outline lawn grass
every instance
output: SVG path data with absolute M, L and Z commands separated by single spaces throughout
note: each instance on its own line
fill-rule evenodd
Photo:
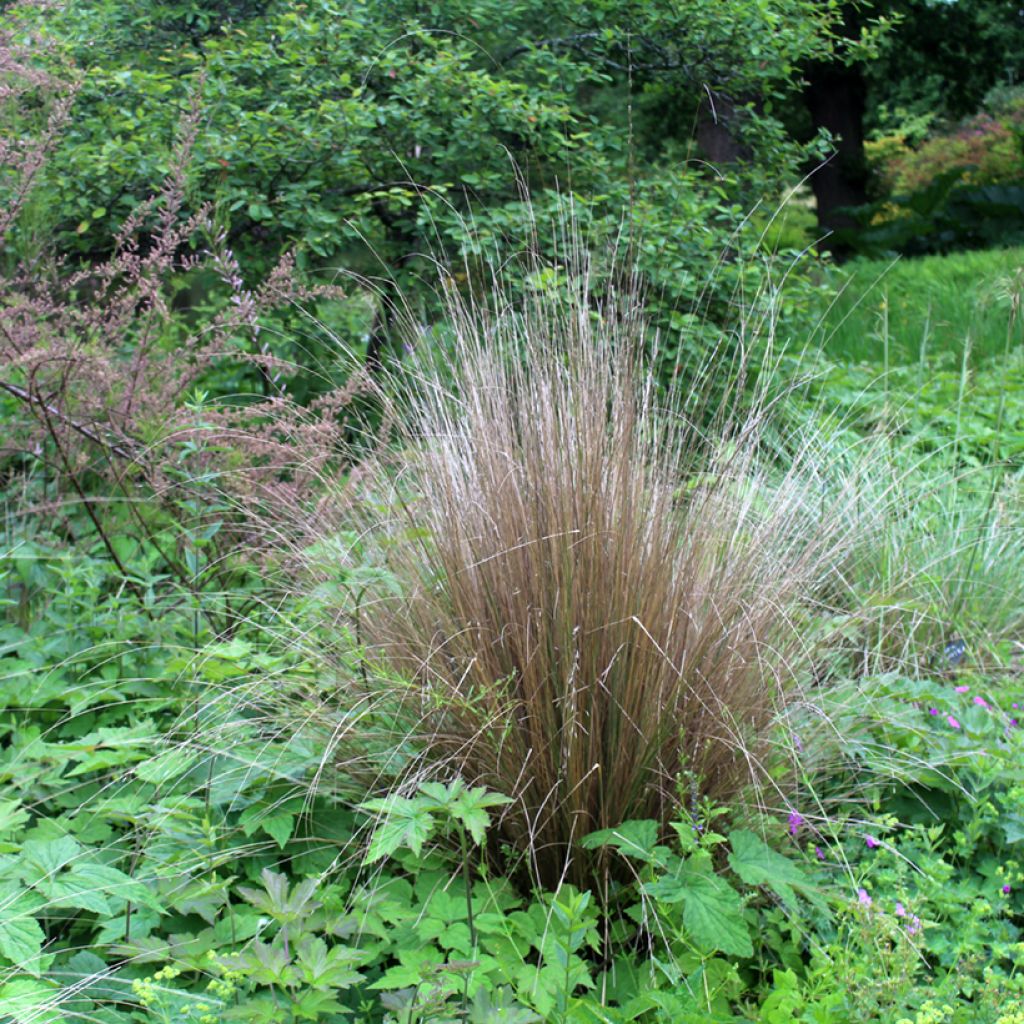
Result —
M 1020 288 L 1020 278 L 1024 268 L 1024 248 L 1009 248 L 898 260 L 856 260 L 825 272 L 825 300 L 828 304 L 820 319 L 821 343 L 827 356 L 835 361 L 895 366 L 926 360 L 959 364 L 969 338 L 971 361 L 976 364 L 1006 350 L 1012 291 Z M 1012 343 L 1020 343 L 1019 329 Z

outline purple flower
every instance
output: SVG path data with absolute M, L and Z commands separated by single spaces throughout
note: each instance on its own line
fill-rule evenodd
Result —
M 804 823 L 804 818 L 798 813 L 794 811 L 789 814 L 788 820 L 789 832 L 792 836 L 796 836 L 800 827 Z
M 906 917 L 906 911 L 904 906 L 901 902 L 897 901 L 895 907 L 895 912 L 896 916 L 901 917 Z
M 908 935 L 912 936 L 918 933 L 921 929 L 921 923 L 919 918 L 915 914 L 907 924 L 906 928 Z
M 1018 709 L 1019 705 L 1016 702 L 1012 704 L 1012 708 L 1017 709 Z
M 861 906 L 868 907 L 872 907 L 872 899 L 864 888 L 858 888 L 858 901 Z
M 970 688 L 968 685 L 962 685 L 954 687 L 955 692 L 962 694 L 968 692 Z
M 1011 893 L 1012 889 L 1009 884 L 1004 884 L 1002 887 L 1003 894 L 1008 895 Z
M 1013 718 L 1011 720 L 1010 718 L 1010 723 L 1011 727 L 1017 727 L 1019 723 L 1018 724 L 1018 719 L 1014 718 Z
M 798 752 L 803 752 L 803 746 L 801 741 L 798 735 L 793 734 L 793 741 L 795 748 Z
M 826 857 L 824 850 L 819 846 L 815 846 L 815 856 L 821 861 L 825 861 Z
M 930 715 L 935 716 L 937 716 L 939 713 L 938 709 L 933 707 L 928 709 Z
M 961 727 L 959 721 L 951 714 L 947 716 L 947 721 L 950 726 L 955 729 L 959 729 Z
M 978 706 L 986 708 L 989 706 L 984 698 L 980 696 L 975 696 L 973 699 L 973 703 Z
M 878 840 L 874 837 L 868 834 L 865 838 L 865 842 L 868 848 L 871 849 L 877 848 L 880 844 Z

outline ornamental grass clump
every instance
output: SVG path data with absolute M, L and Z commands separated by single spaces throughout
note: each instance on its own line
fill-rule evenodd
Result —
M 703 798 L 732 805 L 776 777 L 777 718 L 801 693 L 801 669 L 812 646 L 807 625 L 850 531 L 841 488 L 829 487 L 830 507 L 822 509 L 822 483 L 805 440 L 785 472 L 762 465 L 759 442 L 770 418 L 764 400 L 719 410 L 698 430 L 686 412 L 702 403 L 664 395 L 643 368 L 644 324 L 639 306 L 592 295 L 584 275 L 574 284 L 507 304 L 469 305 L 451 298 L 452 336 L 443 355 L 419 362 L 406 419 L 405 445 L 394 462 L 377 474 L 360 536 L 386 567 L 391 592 L 365 597 L 357 627 L 371 668 L 364 685 L 389 688 L 393 720 L 420 776 L 454 774 L 514 797 L 499 825 L 504 846 L 525 858 L 533 878 L 547 884 L 587 878 L 589 855 L 575 844 L 588 833 L 630 820 L 695 813 Z

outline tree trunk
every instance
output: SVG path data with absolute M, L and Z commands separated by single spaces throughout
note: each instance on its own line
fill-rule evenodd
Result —
M 865 87 L 858 68 L 830 67 L 810 72 L 805 93 L 805 99 L 815 129 L 826 128 L 834 138 L 834 152 L 825 162 L 814 170 L 810 181 L 817 201 L 818 224 L 822 232 L 854 227 L 857 222 L 842 209 L 867 203 L 867 171 L 864 150 L 864 131 Z
M 702 99 L 699 110 L 696 135 L 699 146 L 705 158 L 716 167 L 753 159 L 750 147 L 740 141 L 735 129 L 735 122 L 738 116 L 733 100 L 723 93 L 712 93 L 708 91 Z
M 848 65 L 837 63 L 816 64 L 807 69 L 804 98 L 814 129 L 826 128 L 833 138 L 834 151 L 826 161 L 813 170 L 810 182 L 817 201 L 818 227 L 823 234 L 857 226 L 854 218 L 842 210 L 867 203 L 867 168 L 864 149 L 864 121 L 867 88 L 861 68 L 858 64 Z M 860 28 L 856 11 L 848 6 L 844 12 L 844 34 L 852 39 L 857 38 Z M 849 248 L 840 239 L 826 240 L 822 244 L 839 256 Z

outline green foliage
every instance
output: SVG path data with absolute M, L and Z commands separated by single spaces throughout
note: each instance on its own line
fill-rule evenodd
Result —
M 967 344 L 972 367 L 1019 345 L 1021 337 L 1014 301 L 1024 249 L 1008 248 L 897 260 L 855 260 L 824 275 L 819 328 L 822 348 L 834 365 L 822 388 L 838 395 L 846 412 L 850 402 L 843 394 L 862 390 L 875 369 L 884 375 L 878 388 L 870 388 L 869 402 L 877 395 L 892 394 L 891 406 L 902 407 L 916 384 L 932 387 L 914 400 L 930 403 L 929 415 L 913 419 L 916 434 L 926 434 L 929 417 L 955 415 L 958 408 L 972 416 L 994 412 L 1000 403 L 991 401 L 994 391 L 974 397 L 961 406 L 956 399 L 955 379 Z M 969 387 L 983 386 L 994 374 L 1007 372 L 1005 361 L 997 369 L 970 377 Z M 974 438 L 982 424 L 971 422 L 963 432 Z M 919 363 L 916 379 L 911 367 Z
M 301 269 L 318 281 L 366 279 L 343 308 L 321 303 L 316 323 L 296 318 L 264 340 L 274 354 L 318 373 L 334 370 L 337 356 L 320 325 L 331 327 L 349 349 L 369 348 L 372 361 L 394 344 L 398 310 L 424 325 L 438 319 L 436 297 L 424 282 L 424 256 L 510 267 L 525 241 L 556 262 L 559 230 L 548 211 L 573 202 L 597 252 L 606 241 L 630 240 L 652 299 L 652 317 L 664 335 L 668 366 L 684 361 L 683 344 L 703 355 L 737 324 L 737 295 L 759 296 L 767 269 L 744 213 L 791 177 L 803 154 L 773 114 L 773 98 L 794 87 L 802 61 L 831 55 L 836 10 L 811 0 L 594 3 L 462 0 L 458 4 L 282 2 L 135 4 L 117 0 L 90 0 L 71 10 L 15 10 L 6 16 L 52 44 L 51 66 L 78 68 L 76 105 L 34 200 L 32 231 L 51 234 L 60 253 L 91 263 L 108 254 L 117 230 L 168 174 L 171 142 L 192 90 L 201 93 L 203 112 L 189 172 L 190 205 L 209 204 L 215 231 L 222 232 L 247 275 L 261 279 L 286 250 L 294 250 Z M 693 124 L 712 90 L 743 98 L 733 129 L 758 158 L 711 171 L 694 156 Z M 177 296 L 182 308 L 203 306 L 210 283 L 193 279 Z
M 752 602 L 700 601 L 666 679 L 693 668 L 696 613 L 715 658 L 756 611 L 782 609 L 803 650 L 830 636 L 811 663 L 814 685 L 785 721 L 757 720 L 765 766 L 758 807 L 700 799 L 696 764 L 721 737 L 699 738 L 700 715 L 680 730 L 655 700 L 608 702 L 612 754 L 595 774 L 589 748 L 579 776 L 646 815 L 571 813 L 555 871 L 547 889 L 531 888 L 521 854 L 544 856 L 540 816 L 515 787 L 529 757 L 514 756 L 507 797 L 462 780 L 447 757 L 436 770 L 396 724 L 407 710 L 450 727 L 460 703 L 385 702 L 354 711 L 341 700 L 381 682 L 364 637 L 368 597 L 399 588 L 351 521 L 319 543 L 335 569 L 316 591 L 280 600 L 206 459 L 214 410 L 195 389 L 173 391 L 195 434 L 163 451 L 158 482 L 111 496 L 90 465 L 74 503 L 51 473 L 52 448 L 23 441 L 23 409 L 4 391 L 0 573 L 0 1016 L 6 1024 L 296 1023 L 737 1024 L 1019 1024 L 1024 1017 L 1024 784 L 1019 666 L 1024 597 L 1019 471 L 1024 451 L 1015 251 L 902 264 L 864 299 L 865 265 L 825 319 L 826 353 L 783 402 L 796 431 L 771 451 L 792 461 L 794 438 L 862 436 L 878 458 L 856 505 L 874 525 L 857 551 L 829 551 L 842 573 L 841 601 L 815 591 L 789 604 L 774 584 Z M 266 270 L 291 246 L 306 274 L 383 275 L 383 297 L 363 283 L 308 310 L 325 323 L 271 337 L 260 350 L 307 367 L 296 397 L 318 394 L 339 369 L 325 336 L 368 345 L 394 331 L 398 303 L 430 342 L 448 336 L 419 256 L 438 247 L 463 265 L 448 283 L 467 294 L 499 264 L 522 294 L 567 301 L 561 233 L 572 223 L 599 254 L 588 268 L 598 289 L 621 284 L 605 255 L 626 223 L 631 265 L 650 292 L 647 327 L 659 330 L 664 378 L 715 353 L 726 363 L 778 310 L 769 251 L 808 242 L 803 206 L 788 225 L 748 211 L 751 196 L 779 193 L 801 157 L 772 114 L 806 62 L 831 55 L 837 5 L 800 0 L 395 3 L 174 0 L 148 5 L 95 0 L 37 11 L 5 5 L 0 21 L 40 44 L 35 59 L 80 78 L 74 117 L 3 252 L 5 267 L 55 249 L 95 275 L 115 233 L 164 180 L 189 90 L 203 84 L 189 200 L 211 202 L 212 231 L 187 233 L 185 256 L 223 231 L 246 269 Z M 673 583 L 738 550 L 742 567 L 777 567 L 779 530 L 761 528 L 779 478 L 764 474 L 671 475 L 672 500 L 719 487 L 699 522 L 721 525 L 739 502 L 756 510 L 733 532 L 671 541 L 697 557 Z M 944 246 L 1005 229 L 1018 195 L 949 190 L 907 201 L 885 245 Z M 569 712 L 585 681 L 648 678 L 635 633 L 581 672 L 571 621 L 547 652 L 573 684 L 537 706 L 559 723 L 537 749 L 560 751 L 585 733 Z M 168 302 L 153 344 L 167 352 L 246 293 L 176 267 L 153 291 Z M 690 133 L 708 85 L 734 103 L 736 136 L 755 158 L 716 177 L 693 158 Z M 974 17 L 995 54 L 1007 5 L 901 3 L 908 25 Z M 612 520 L 549 549 L 566 559 L 628 521 L 642 540 L 657 515 L 647 477 Z M 580 591 L 591 637 L 628 617 L 615 603 L 622 566 L 600 564 Z M 81 336 L 86 351 L 137 366 L 148 305 L 127 298 L 125 328 Z M 610 771 L 637 750 L 634 725 L 649 706 L 666 750 L 618 789 Z M 838 515 L 830 464 L 799 497 L 801 513 Z M 216 394 L 259 391 L 251 373 L 218 364 L 200 382 Z M 294 484 L 298 450 L 280 422 L 262 437 L 291 458 L 265 478 Z M 79 278 L 55 335 L 74 338 L 94 284 Z M 52 112 L 42 94 L 10 117 L 27 138 Z M 111 402 L 75 380 L 70 396 L 106 425 Z M 471 489 L 442 520 L 438 535 L 468 523 L 481 495 Z M 174 411 L 156 402 L 136 440 L 149 450 Z M 774 640 L 739 650 L 736 661 L 758 681 Z M 644 627 L 674 602 L 643 577 Z M 932 77 L 958 40 L 947 35 L 928 69 L 908 59 L 908 74 Z M 557 443 L 530 479 L 550 480 L 566 449 Z M 712 656 L 687 686 L 726 680 Z M 432 612 L 429 650 L 455 651 L 454 630 L 441 643 Z M 610 406 L 601 400 L 589 437 L 604 436 Z M 511 673 L 495 670 L 484 681 L 503 698 Z M 538 260 L 505 259 L 525 236 Z M 32 341 L 9 359 L 16 385 Z M 160 246 L 143 218 L 138 252 Z M 508 751 L 514 732 L 496 729 L 495 750 Z M 951 108 L 978 83 L 956 80 Z M 525 592 L 495 586 L 494 602 Z

